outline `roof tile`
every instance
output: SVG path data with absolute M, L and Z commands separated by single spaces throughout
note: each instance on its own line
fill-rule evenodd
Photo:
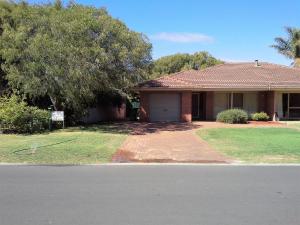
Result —
M 294 68 L 268 63 L 260 63 L 260 66 L 257 66 L 253 63 L 226 63 L 223 64 L 207 68 L 203 70 L 190 70 L 168 75 L 154 80 L 147 81 L 138 85 L 137 89 L 141 90 L 144 89 L 167 88 L 184 89 L 202 89 L 221 88 L 225 89 L 240 88 L 264 88 L 268 89 L 273 88 L 273 89 L 286 87 L 287 88 L 300 88 L 300 68 Z

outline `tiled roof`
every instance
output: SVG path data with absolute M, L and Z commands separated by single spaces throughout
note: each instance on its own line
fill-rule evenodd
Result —
M 168 75 L 154 80 L 147 81 L 138 85 L 136 88 L 137 90 L 158 89 L 233 89 L 242 89 L 244 88 L 264 90 L 270 90 L 290 88 L 300 88 L 300 68 L 294 68 L 268 63 L 260 63 L 258 67 L 253 63 L 226 63 L 201 70 L 190 70 Z

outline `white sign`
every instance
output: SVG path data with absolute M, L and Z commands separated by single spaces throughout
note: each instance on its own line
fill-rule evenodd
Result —
M 64 111 L 53 111 L 51 116 L 51 120 L 54 121 L 64 121 Z
M 140 103 L 138 102 L 132 102 L 132 108 L 134 109 L 138 109 L 140 107 Z

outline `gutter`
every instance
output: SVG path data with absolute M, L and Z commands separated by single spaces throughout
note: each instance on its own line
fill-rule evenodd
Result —
M 300 91 L 300 85 L 290 86 L 292 85 L 272 85 L 272 83 L 259 87 L 201 87 L 195 88 L 191 87 L 187 88 L 169 87 L 159 87 L 139 88 L 133 88 L 130 90 L 138 92 L 143 91 L 147 92 L 148 91 L 155 91 L 153 92 L 160 91 L 274 91 L 289 90 L 293 90 Z

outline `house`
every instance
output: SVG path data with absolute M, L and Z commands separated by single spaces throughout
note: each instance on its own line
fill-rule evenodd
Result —
M 113 91 L 109 92 L 99 92 L 94 103 L 87 108 L 85 116 L 82 117 L 81 120 L 84 123 L 90 124 L 91 123 L 95 123 L 107 121 L 114 121 L 125 120 L 126 118 L 126 103 L 127 99 L 125 95 L 117 92 Z
M 249 113 L 265 111 L 272 119 L 300 119 L 300 68 L 294 68 L 268 63 L 259 63 L 256 59 L 255 63 L 227 63 L 207 68 L 203 70 L 192 70 L 179 72 L 153 80 L 147 81 L 138 85 L 135 89 L 140 95 L 140 117 L 141 121 L 176 121 L 189 122 L 193 120 L 215 120 L 218 113 L 224 110 L 232 108 L 240 108 L 245 110 Z

